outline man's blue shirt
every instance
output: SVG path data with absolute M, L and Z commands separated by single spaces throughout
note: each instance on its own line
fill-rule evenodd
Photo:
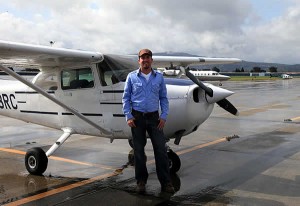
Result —
M 150 112 L 159 111 L 159 105 L 161 109 L 161 113 L 160 117 L 166 121 L 169 110 L 169 104 L 167 96 L 167 91 L 163 76 L 162 74 L 153 70 L 150 77 L 148 81 L 141 75 L 140 68 L 128 74 L 126 81 L 122 100 L 123 106 L 123 111 L 126 117 L 126 120 L 132 119 L 133 117 L 131 113 L 131 109 L 133 109 L 142 112 Z

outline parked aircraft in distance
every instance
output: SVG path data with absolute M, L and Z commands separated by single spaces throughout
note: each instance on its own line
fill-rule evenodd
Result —
M 203 81 L 225 81 L 230 79 L 230 76 L 224 75 L 221 74 L 216 71 L 207 71 L 193 70 L 188 71 L 193 74 L 198 80 Z M 176 76 L 180 75 L 180 70 L 168 69 L 161 70 L 165 76 Z

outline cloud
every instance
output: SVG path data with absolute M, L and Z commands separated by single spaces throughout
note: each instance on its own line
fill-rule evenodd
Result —
M 263 23 L 250 1 L 240 0 L 226 0 L 222 1 L 214 0 L 189 0 L 184 2 L 180 0 L 167 1 L 155 0 L 151 1 L 141 0 L 112 0 L 108 1 L 76 0 L 70 2 L 54 0 L 46 0 L 42 3 L 36 0 L 28 1 L 14 0 L 8 1 L 0 0 L 0 39 L 5 40 L 48 45 L 50 41 L 56 41 L 53 46 L 87 50 L 94 50 L 104 53 L 135 54 L 140 48 L 149 47 L 155 52 L 170 51 L 178 51 L 207 56 L 237 57 L 251 61 L 263 61 L 283 63 L 298 63 L 299 56 L 296 51 L 300 49 L 297 39 L 299 35 L 299 15 L 300 7 L 296 0 L 292 6 L 279 16 Z
M 251 26 L 246 29 L 245 44 L 249 51 L 253 51 L 251 59 L 259 59 L 266 62 L 291 63 L 299 63 L 299 57 L 298 52 L 300 48 L 300 42 L 298 37 L 300 34 L 300 5 L 289 8 L 282 16 L 281 16 L 274 19 L 267 24 L 256 26 Z

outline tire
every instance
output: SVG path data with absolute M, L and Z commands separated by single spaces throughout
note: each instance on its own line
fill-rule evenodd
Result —
M 173 174 L 179 171 L 179 170 L 181 166 L 181 161 L 178 155 L 170 149 L 167 153 L 168 155 L 169 161 L 169 165 L 170 173 Z
M 133 149 L 129 152 L 128 157 L 128 163 L 127 164 L 131 166 L 134 166 L 134 153 Z
M 28 172 L 33 175 L 42 175 L 45 171 L 47 168 L 48 163 L 48 159 L 45 153 L 41 148 L 37 147 L 36 147 L 28 150 L 25 156 L 25 165 Z
M 127 164 L 131 166 L 134 166 L 135 165 L 134 154 L 134 150 L 133 149 L 129 152 L 128 157 L 128 163 Z M 147 163 L 147 157 L 145 152 L 145 160 Z

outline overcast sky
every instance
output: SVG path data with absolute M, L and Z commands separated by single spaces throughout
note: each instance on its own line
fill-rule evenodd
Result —
M 248 61 L 296 64 L 300 64 L 300 0 L 294 0 L 171 0 L 74 0 L 70 1 L 56 0 L 31 1 L 17 0 L 0 0 L 0 39 L 4 40 L 47 45 L 52 41 L 56 43 L 52 46 L 97 51 L 102 53 L 135 54 L 142 48 L 149 48 L 156 52 L 184 52 L 201 56 L 218 57 L 236 57 Z

